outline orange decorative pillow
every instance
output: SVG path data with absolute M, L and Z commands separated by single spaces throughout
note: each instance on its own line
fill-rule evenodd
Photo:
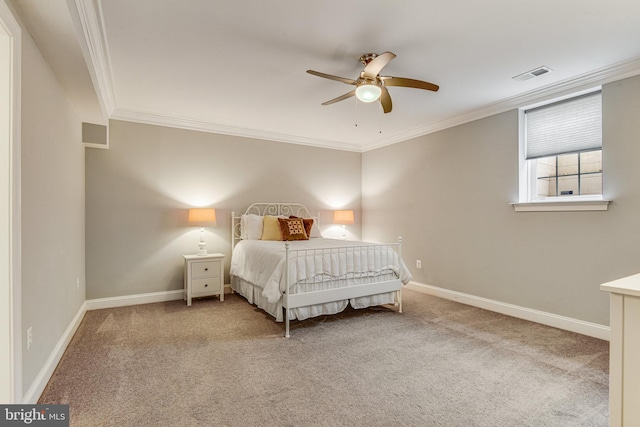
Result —
M 299 240 L 308 240 L 309 238 L 307 234 L 305 229 L 305 225 L 302 218 L 278 218 L 282 235 L 282 240 L 288 241 Z
M 311 237 L 311 231 L 314 221 L 313 219 L 302 218 L 304 225 L 305 231 L 308 237 Z M 288 218 L 292 219 L 296 219 L 300 217 L 295 216 L 291 216 Z

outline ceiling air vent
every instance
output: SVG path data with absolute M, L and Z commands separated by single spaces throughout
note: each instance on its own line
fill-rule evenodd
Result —
M 551 69 L 547 67 L 542 66 L 537 68 L 513 77 L 514 80 L 520 81 L 524 81 L 543 75 L 552 71 Z

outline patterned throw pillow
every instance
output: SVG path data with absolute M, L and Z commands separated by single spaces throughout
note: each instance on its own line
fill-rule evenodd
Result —
M 308 240 L 309 238 L 306 232 L 304 223 L 302 218 L 278 218 L 279 223 L 282 234 L 282 240 L 288 241 L 299 240 Z
M 303 218 L 302 219 L 304 223 L 305 231 L 308 237 L 311 237 L 311 232 L 314 221 L 313 219 L 309 218 L 310 219 Z M 289 218 L 293 219 L 300 218 L 296 216 L 291 215 L 293 216 L 289 216 Z

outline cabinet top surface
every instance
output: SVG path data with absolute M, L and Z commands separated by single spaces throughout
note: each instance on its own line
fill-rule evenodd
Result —
M 631 276 L 626 277 L 602 284 L 600 287 L 601 290 L 616 293 L 636 296 L 640 296 L 640 274 L 636 274 Z
M 204 260 L 217 259 L 224 258 L 225 255 L 220 253 L 210 253 L 212 254 L 202 255 L 203 256 L 193 254 L 191 255 L 183 255 L 184 259 L 187 260 Z

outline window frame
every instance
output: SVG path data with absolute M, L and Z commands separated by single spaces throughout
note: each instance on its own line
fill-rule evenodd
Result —
M 543 101 L 533 105 L 529 105 L 518 109 L 519 168 L 519 201 L 511 204 L 516 212 L 533 211 L 569 211 L 608 210 L 609 200 L 604 199 L 604 166 L 603 169 L 603 186 L 601 195 L 585 195 L 557 196 L 541 199 L 537 198 L 536 172 L 532 160 L 526 160 L 526 122 L 525 111 L 532 109 L 601 91 L 601 85 L 590 89 Z M 603 165 L 604 163 L 604 148 L 603 153 Z

